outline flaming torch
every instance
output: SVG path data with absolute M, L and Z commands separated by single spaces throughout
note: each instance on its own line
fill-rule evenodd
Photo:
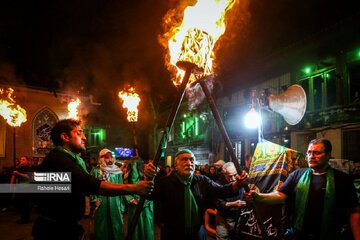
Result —
M 123 105 L 122 106 L 127 109 L 127 118 L 128 122 L 132 123 L 133 131 L 133 135 L 135 147 L 135 153 L 137 157 L 138 155 L 138 148 L 136 134 L 136 129 L 135 124 L 138 120 L 138 107 L 140 100 L 140 98 L 133 87 L 131 87 L 127 89 L 122 91 L 118 93 L 119 98 L 123 101 Z
M 74 98 L 68 105 L 68 118 L 74 119 L 77 120 L 79 119 L 78 112 L 78 108 L 81 102 L 79 98 L 78 97 L 75 101 Z
M 14 145 L 13 149 L 14 165 L 15 168 L 16 164 L 16 132 L 15 128 L 20 126 L 22 123 L 27 121 L 26 115 L 26 111 L 18 105 L 17 106 L 16 102 L 12 96 L 12 95 L 14 91 L 11 87 L 6 90 L 0 89 L 0 115 L 6 120 L 7 124 L 8 124 L 13 127 L 13 145 Z
M 216 42 L 225 31 L 225 22 L 224 22 L 226 13 L 233 7 L 235 0 L 198 0 L 194 6 L 190 6 L 185 9 L 184 12 L 183 22 L 179 26 L 171 28 L 169 32 L 164 35 L 169 38 L 168 42 L 169 54 L 169 61 L 167 64 L 168 69 L 177 75 L 174 82 L 178 86 L 180 78 L 184 75 L 184 71 L 179 66 L 179 62 L 190 62 L 196 64 L 198 70 L 195 75 L 191 76 L 189 83 L 191 83 L 196 80 L 195 76 L 201 74 L 208 75 L 212 73 L 213 61 L 215 56 L 213 50 Z M 169 11 L 163 20 L 168 23 L 174 16 L 174 11 Z
M 165 26 L 169 31 L 165 33 L 162 39 L 163 46 L 169 50 L 166 65 L 174 77 L 173 81 L 175 85 L 179 85 L 178 94 L 168 118 L 162 138 L 159 144 L 153 160 L 156 167 L 159 162 L 162 150 L 161 143 L 168 140 L 168 135 L 172 127 L 180 105 L 184 96 L 185 90 L 189 82 L 193 82 L 197 79 L 194 74 L 207 75 L 211 74 L 212 70 L 212 63 L 214 58 L 213 49 L 217 40 L 225 31 L 225 25 L 224 21 L 226 12 L 234 5 L 235 0 L 198 0 L 194 6 L 188 6 L 184 11 L 183 19 L 181 23 L 175 23 L 174 26 Z M 127 239 L 132 239 L 134 230 L 144 204 L 145 198 L 142 197 L 139 202 L 133 219 L 130 224 Z M 171 19 L 175 19 L 174 14 L 179 11 L 172 9 L 166 15 L 163 19 L 165 23 L 172 23 Z

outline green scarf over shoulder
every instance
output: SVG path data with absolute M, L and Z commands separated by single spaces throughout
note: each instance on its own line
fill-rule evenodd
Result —
M 322 215 L 322 220 L 321 229 L 320 233 L 321 239 L 332 239 L 331 231 L 329 231 L 333 228 L 334 206 L 335 187 L 334 180 L 334 171 L 330 166 L 327 170 L 326 190 L 325 194 Z M 312 175 L 312 170 L 310 167 L 301 177 L 297 185 L 296 190 L 296 206 L 295 213 L 293 221 L 293 225 L 295 229 L 301 231 L 303 226 L 306 209 L 308 204 L 308 200 L 311 181 Z
M 178 179 L 185 187 L 184 193 L 185 213 L 185 233 L 186 235 L 191 234 L 194 229 L 192 228 L 195 226 L 199 224 L 200 222 L 199 218 L 198 207 L 196 201 L 190 188 L 193 177 L 193 175 L 190 176 L 187 181 L 184 181 L 175 171 L 175 175 Z
M 62 146 L 57 146 L 56 149 L 60 151 L 68 154 L 74 158 L 75 158 L 76 162 L 76 164 L 80 166 L 85 172 L 89 174 L 89 173 L 86 168 L 85 162 L 84 161 L 80 156 L 79 154 L 76 154 L 67 149 L 66 149 Z

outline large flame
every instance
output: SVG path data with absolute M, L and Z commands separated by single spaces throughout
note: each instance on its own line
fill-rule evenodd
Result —
M 129 88 L 129 89 L 119 92 L 118 96 L 122 99 L 123 103 L 122 107 L 127 109 L 127 120 L 130 122 L 137 122 L 138 120 L 138 110 L 137 108 L 139 104 L 140 100 L 140 98 L 138 94 L 136 93 L 134 88 L 132 87 Z
M 78 108 L 81 103 L 80 99 L 78 97 L 76 100 L 72 100 L 68 105 L 68 118 L 74 119 L 78 120 L 79 119 L 78 112 Z
M 225 31 L 225 15 L 228 10 L 232 8 L 236 0 L 198 0 L 194 6 L 190 6 L 185 9 L 182 23 L 177 27 L 173 27 L 164 35 L 168 40 L 168 46 L 170 54 L 169 63 L 167 63 L 168 68 L 172 71 L 175 69 L 176 77 L 174 84 L 179 85 L 184 74 L 184 70 L 178 68 L 176 64 L 181 61 L 190 62 L 196 64 L 202 72 L 206 75 L 212 74 L 214 56 L 213 49 L 216 42 Z M 170 22 L 169 18 L 173 17 L 174 12 L 170 10 L 164 18 L 165 23 Z M 194 76 L 191 77 L 190 82 L 195 81 Z
M 12 88 L 8 88 L 5 92 L 3 89 L 0 89 L 0 114 L 6 121 L 10 126 L 17 127 L 21 125 L 22 123 L 27 121 L 26 115 L 26 111 L 18 105 L 16 103 L 12 96 L 12 95 L 14 91 Z

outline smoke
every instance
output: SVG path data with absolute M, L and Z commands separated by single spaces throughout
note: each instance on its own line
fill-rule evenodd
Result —
M 0 83 L 3 84 L 9 84 L 7 85 L 14 84 L 23 84 L 24 82 L 21 78 L 17 76 L 15 66 L 11 63 L 7 61 L 5 59 L 1 61 L 0 62 Z
M 108 6 L 103 8 L 96 16 L 97 20 L 92 20 L 85 27 L 84 33 L 77 37 L 72 35 L 70 40 L 64 41 L 58 40 L 69 53 L 68 58 L 68 62 L 57 79 L 58 84 L 60 89 L 76 89 L 81 93 L 91 93 L 98 102 L 104 103 L 107 107 L 108 112 L 120 111 L 121 109 L 117 93 L 128 85 L 134 85 L 137 90 L 143 95 L 154 94 L 154 90 L 160 93 L 168 91 L 171 84 L 162 68 L 163 63 L 161 49 L 156 38 L 160 28 L 161 8 L 153 6 L 149 3 L 145 1 L 141 4 L 135 4 L 127 3 L 126 9 L 123 3 L 117 1 Z M 65 31 L 59 39 L 69 39 L 68 32 Z M 90 35 L 85 41 L 84 36 Z M 89 33 L 90 29 L 94 32 Z M 160 84 L 163 88 L 159 88 Z
M 215 73 L 220 76 L 223 72 L 235 70 L 233 69 L 238 67 L 241 62 L 235 60 L 235 57 L 244 56 L 244 50 L 242 46 L 247 41 L 248 35 L 248 28 L 251 21 L 250 4 L 250 0 L 243 0 L 241 1 L 237 0 L 234 6 L 228 13 L 225 20 L 226 26 L 226 31 L 219 39 L 216 43 L 214 49 L 215 57 L 213 67 Z M 242 60 L 246 61 L 245 59 Z M 225 80 L 221 79 L 223 81 Z
M 167 32 L 169 27 L 174 27 L 181 17 L 185 6 L 194 4 L 196 0 L 188 1 L 173 0 L 169 1 L 158 0 L 154 1 L 103 1 L 91 0 L 85 1 L 75 0 L 70 3 L 66 1 L 46 1 L 36 5 L 33 1 L 25 2 L 16 8 L 21 14 L 12 16 L 8 29 L 17 29 L 8 33 L 11 39 L 16 39 L 9 49 L 16 49 L 9 55 L 14 57 L 7 63 L 1 63 L 0 68 L 0 81 L 12 83 L 16 81 L 48 88 L 53 91 L 67 92 L 73 98 L 84 96 L 80 108 L 80 113 L 86 123 L 91 124 L 96 123 L 103 126 L 107 126 L 118 136 L 113 139 L 118 143 L 129 141 L 124 139 L 131 135 L 128 130 L 129 126 L 126 119 L 126 111 L 121 106 L 117 93 L 130 84 L 135 87 L 141 98 L 139 109 L 139 132 L 146 134 L 155 122 L 158 110 L 172 102 L 175 95 L 176 89 L 171 82 L 170 73 L 164 66 L 165 50 L 161 45 L 162 33 Z M 203 98 L 201 89 L 195 93 L 188 93 L 194 106 L 198 104 L 196 98 Z M 216 51 L 220 61 L 226 45 L 218 43 Z M 102 105 L 93 104 L 89 101 L 83 100 L 90 95 L 94 96 L 92 100 Z M 162 25 L 162 19 L 169 18 L 168 25 Z M 213 84 L 208 82 L 211 89 Z M 173 10 L 167 14 L 169 8 Z M 15 5 L 13 10 L 8 13 L 15 11 Z M 244 4 L 244 0 L 239 3 Z

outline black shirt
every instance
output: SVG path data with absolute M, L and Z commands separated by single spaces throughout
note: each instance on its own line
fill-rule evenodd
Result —
M 333 216 L 337 229 L 332 229 L 337 232 L 344 224 L 348 222 L 347 211 L 345 210 L 357 207 L 358 205 L 356 193 L 354 185 L 350 177 L 346 174 L 335 169 L 334 170 L 335 192 L 335 199 L 334 204 L 335 212 L 335 216 Z M 312 175 L 309 193 L 308 205 L 306 209 L 303 228 L 303 232 L 314 234 L 318 234 L 321 227 L 321 224 L 325 193 L 326 189 L 326 174 L 322 175 Z M 289 202 L 292 202 L 292 208 L 297 208 L 294 206 L 296 195 L 296 186 L 302 176 L 307 169 L 308 168 L 301 168 L 291 173 L 282 186 L 279 191 L 283 193 L 289 197 Z
M 54 148 L 46 157 L 38 168 L 38 172 L 71 172 L 71 183 L 72 193 L 57 193 L 35 194 L 39 214 L 50 219 L 61 222 L 78 222 L 83 216 L 85 208 L 85 196 L 91 194 L 97 194 L 99 190 L 101 181 L 86 173 L 80 166 L 76 164 L 76 160 L 68 154 Z
M 24 174 L 28 175 L 28 178 L 18 175 L 15 178 L 15 183 L 25 183 L 30 181 L 31 174 L 32 170 L 29 166 L 25 165 L 25 166 L 23 165 L 19 165 L 21 166 L 17 169 L 16 170 L 21 173 Z

